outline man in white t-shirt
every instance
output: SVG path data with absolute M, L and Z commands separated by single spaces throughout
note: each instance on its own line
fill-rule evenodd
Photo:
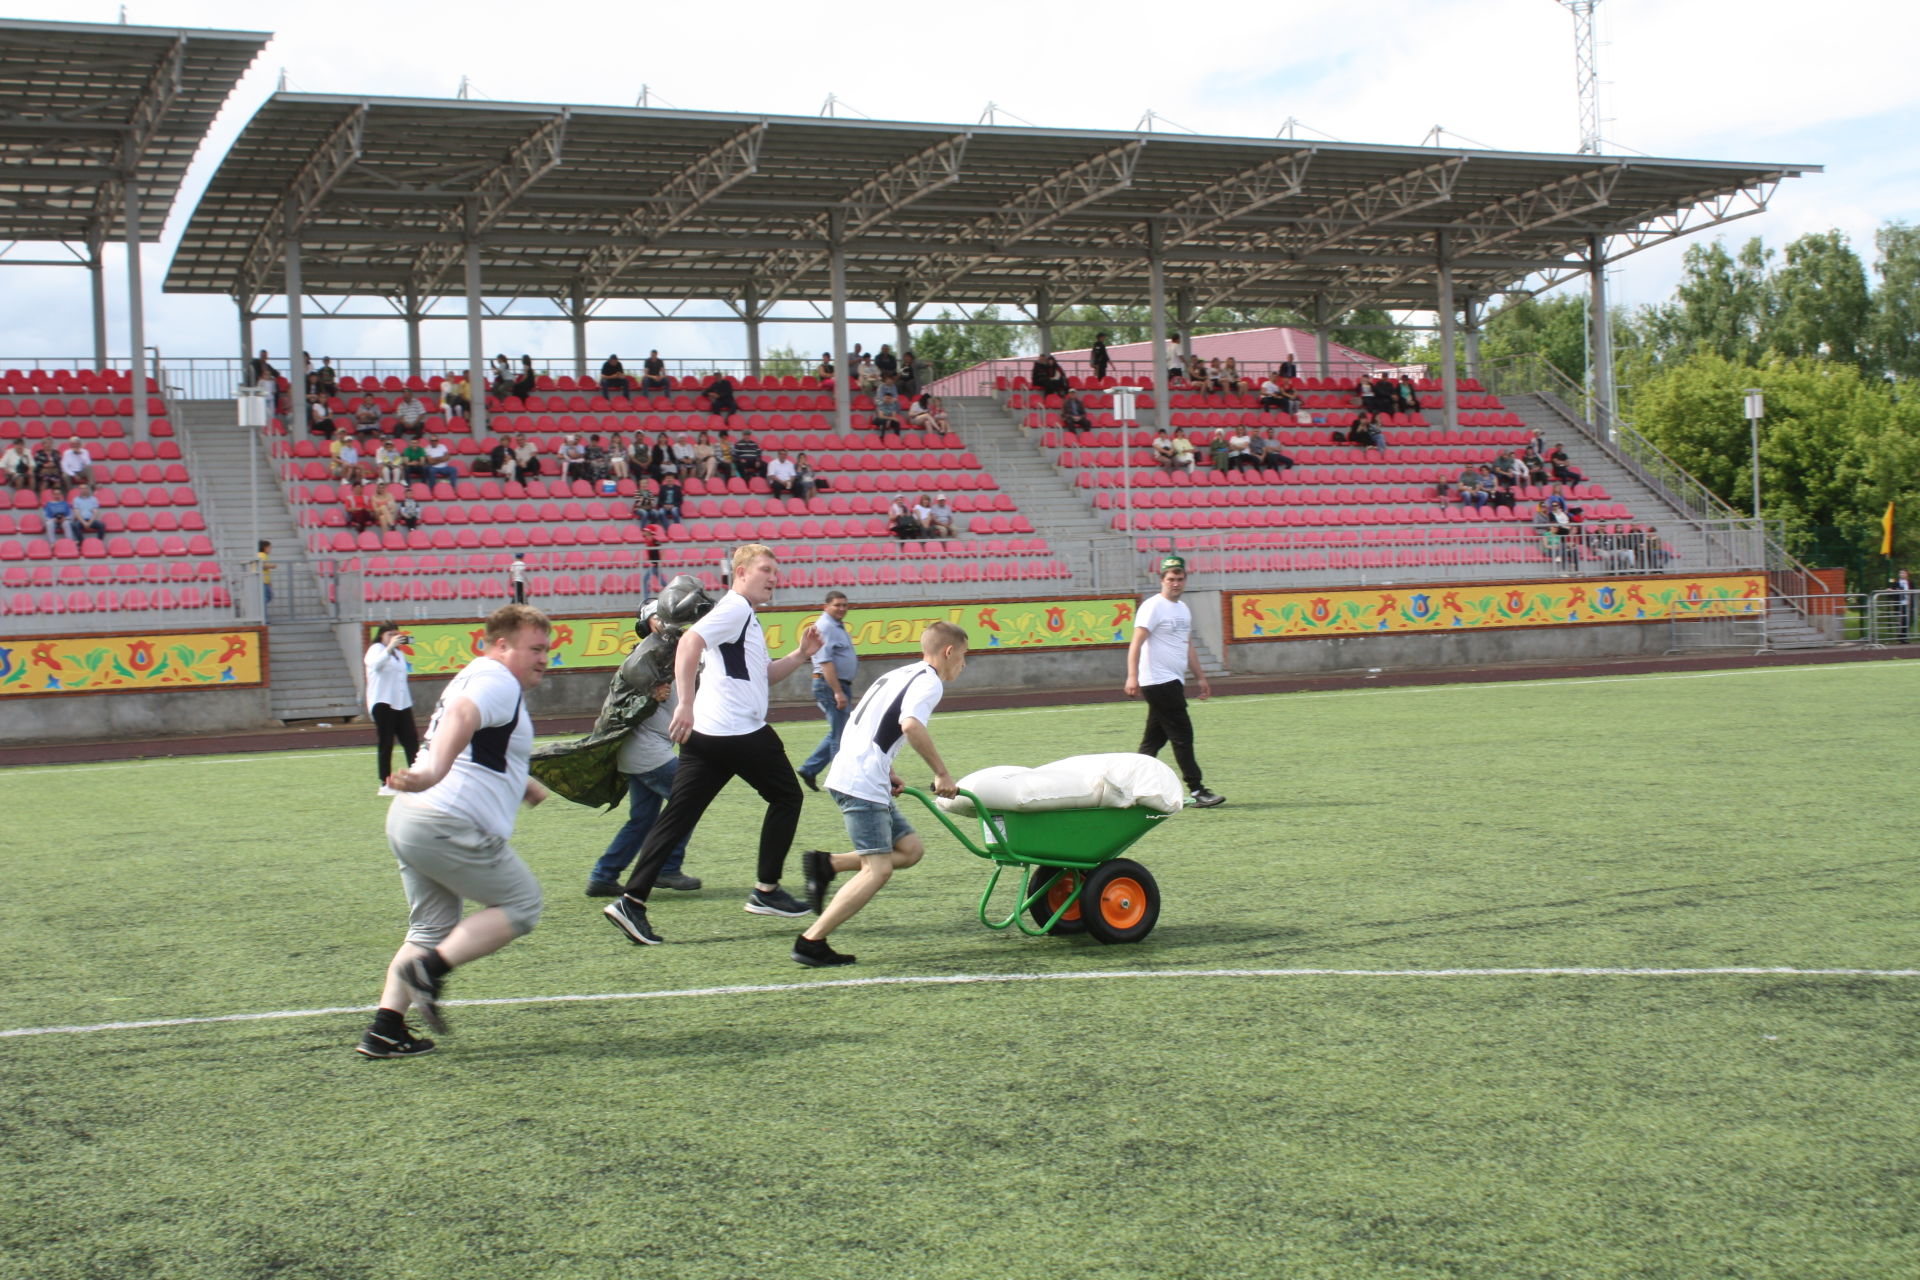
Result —
M 411 636 L 396 623 L 390 622 L 380 627 L 376 638 L 363 657 L 365 676 L 365 702 L 378 734 L 377 763 L 380 787 L 376 795 L 389 796 L 396 794 L 385 782 L 392 772 L 393 749 L 396 742 L 402 747 L 408 768 L 412 766 L 417 756 L 419 743 L 408 680 L 410 668 L 402 646 L 411 642 Z
M 356 1049 L 373 1059 L 410 1056 L 432 1050 L 434 1041 L 413 1037 L 404 1020 L 410 1002 L 437 1033 L 447 1031 L 438 1005 L 448 972 L 458 966 L 498 950 L 536 926 L 543 901 L 538 881 L 509 844 L 519 804 L 538 805 L 549 792 L 528 774 L 533 728 L 524 693 L 541 684 L 549 657 L 551 623 L 541 611 L 520 604 L 496 609 L 485 623 L 485 649 L 446 685 L 428 728 L 420 762 L 387 778 L 389 787 L 402 794 L 391 804 L 386 823 L 387 842 L 398 861 L 411 912 L 406 940 L 391 962 L 375 1017 Z M 462 900 L 477 901 L 483 908 L 461 919 Z
M 1191 610 L 1182 600 L 1187 578 L 1185 561 L 1173 555 L 1161 561 L 1161 591 L 1138 606 L 1128 655 L 1125 694 L 1144 698 L 1150 710 L 1139 753 L 1155 757 L 1169 742 L 1190 793 L 1189 804 L 1203 809 L 1224 803 L 1224 798 L 1206 788 L 1193 749 L 1193 734 L 1184 687 L 1185 674 L 1190 670 L 1196 679 L 1200 700 L 1210 699 L 1210 683 L 1202 668 L 1192 634 Z
M 791 955 L 796 962 L 811 968 L 855 963 L 855 956 L 834 951 L 825 939 L 864 906 L 897 869 L 913 866 L 923 857 L 923 844 L 893 800 L 906 784 L 892 765 L 903 744 L 910 743 L 933 771 L 935 794 L 951 797 L 957 786 L 934 744 L 927 727 L 947 685 L 964 671 L 968 652 L 967 633 L 949 621 L 929 623 L 921 637 L 922 661 L 889 671 L 870 687 L 844 729 L 841 747 L 826 778 L 827 789 L 840 807 L 854 850 L 840 855 L 814 850 L 803 855 L 809 904 L 820 917 L 796 939 Z M 841 870 L 859 872 L 826 904 L 826 889 Z
M 737 547 L 732 558 L 733 585 L 711 611 L 684 632 L 675 651 L 674 683 L 680 699 L 669 725 L 669 736 L 681 745 L 680 764 L 666 809 L 648 833 L 622 895 L 604 909 L 608 918 L 636 944 L 655 945 L 663 940 L 647 921 L 646 904 L 669 851 L 683 842 L 724 787 L 735 777 L 743 777 L 768 804 L 760 835 L 756 884 L 743 907 L 748 913 L 792 917 L 808 914 L 807 905 L 778 887 L 801 813 L 804 795 L 778 734 L 767 724 L 768 688 L 805 663 L 822 643 L 811 624 L 801 631 L 796 649 L 779 659 L 770 661 L 757 611 L 771 602 L 779 578 L 774 552 L 761 543 Z

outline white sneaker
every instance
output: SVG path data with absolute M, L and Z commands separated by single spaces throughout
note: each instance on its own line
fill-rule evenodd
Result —
M 376 797 L 390 797 L 397 796 L 399 793 L 389 786 L 382 785 L 376 793 Z

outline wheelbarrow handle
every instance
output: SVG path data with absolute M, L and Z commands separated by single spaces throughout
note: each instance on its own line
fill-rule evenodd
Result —
M 976 843 L 937 803 L 937 798 L 931 793 L 919 787 L 904 787 L 902 793 L 914 796 L 966 847 L 977 856 L 990 859 L 994 858 L 993 847 L 1000 843 L 1000 838 L 989 823 L 990 811 L 979 797 L 964 789 L 958 789 L 957 794 L 968 799 L 974 806 L 974 815 L 980 826 L 980 843 Z

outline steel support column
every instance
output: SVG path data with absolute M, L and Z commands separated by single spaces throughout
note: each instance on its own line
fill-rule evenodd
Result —
M 149 427 L 146 348 L 144 330 L 144 305 L 141 251 L 139 236 L 141 211 L 139 184 L 130 168 L 124 184 L 131 354 L 130 365 L 134 439 L 145 442 L 149 437 Z
M 1479 373 L 1479 345 L 1481 334 L 1481 318 L 1484 311 L 1484 301 L 1471 295 L 1464 299 L 1463 313 L 1464 317 L 1463 335 L 1466 370 L 1468 378 L 1477 380 Z
M 568 315 L 573 337 L 574 375 L 578 380 L 588 377 L 588 353 L 587 334 L 588 314 L 585 303 L 584 290 L 576 280 L 571 290 L 569 302 Z
M 1458 378 L 1455 345 L 1455 323 L 1453 281 L 1447 234 L 1439 231 L 1436 235 L 1438 263 L 1438 292 L 1437 305 L 1440 341 L 1443 429 L 1452 432 L 1458 430 Z
M 470 431 L 473 436 L 482 437 L 486 433 L 488 412 L 486 389 L 488 368 L 484 354 L 482 295 L 481 250 L 478 242 L 469 240 L 465 250 L 465 289 L 471 407 L 469 411 Z
M 853 369 L 846 367 L 848 359 L 846 264 L 843 236 L 844 212 L 835 209 L 830 220 L 829 274 L 832 327 L 832 349 L 836 370 L 834 381 L 834 409 L 835 431 L 843 436 L 851 433 L 851 390 L 855 373 Z
M 105 370 L 107 366 L 108 352 L 106 295 L 103 248 L 103 242 L 96 237 L 90 240 L 88 265 L 91 289 L 94 354 L 95 368 Z
M 1043 285 L 1035 297 L 1034 312 L 1040 352 L 1050 353 L 1054 350 L 1053 335 L 1053 312 L 1049 290 Z
M 251 299 L 235 298 L 238 313 L 240 349 L 242 362 L 242 381 L 251 381 L 246 377 L 247 363 L 256 355 L 253 346 L 253 316 Z
M 289 381 L 287 421 L 288 430 L 298 436 L 307 429 L 306 374 L 303 320 L 303 288 L 301 247 L 298 229 L 290 226 L 284 244 L 285 280 L 289 350 L 287 377 Z
M 1153 392 L 1156 426 L 1163 432 L 1170 430 L 1171 416 L 1170 409 L 1171 393 L 1167 344 L 1168 336 L 1166 290 L 1160 231 L 1157 223 L 1150 223 L 1148 229 L 1149 319 L 1154 368 Z
M 1603 239 L 1597 235 L 1589 238 L 1590 295 L 1589 299 L 1590 363 L 1594 406 L 1592 420 L 1606 432 L 1609 440 L 1613 439 L 1615 418 L 1614 355 L 1605 274 L 1606 259 Z
M 762 376 L 762 358 L 760 336 L 760 326 L 762 319 L 762 312 L 756 287 L 750 283 L 745 290 L 741 312 L 747 344 L 749 375 L 756 378 Z
M 1192 295 L 1187 289 L 1181 289 L 1176 296 L 1176 318 L 1179 328 L 1182 363 L 1190 365 L 1193 353 L 1192 349 L 1194 313 Z
M 409 291 L 404 300 L 405 310 L 404 314 L 407 342 L 409 376 L 418 378 L 423 376 L 420 297 L 417 292 Z
M 1327 312 L 1327 302 L 1324 294 L 1316 294 L 1314 298 L 1314 327 L 1318 376 L 1323 379 L 1330 377 L 1330 359 L 1329 318 Z

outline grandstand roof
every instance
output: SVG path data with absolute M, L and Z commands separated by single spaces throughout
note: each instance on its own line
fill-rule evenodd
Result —
M 1249 138 L 279 93 L 266 102 L 233 145 L 193 215 L 166 281 L 168 290 L 254 296 L 283 292 L 284 229 L 298 226 L 305 293 L 427 297 L 462 292 L 465 244 L 478 241 L 487 295 L 727 299 L 742 307 L 829 296 L 829 235 L 843 226 L 849 297 L 903 309 L 923 302 L 1032 300 L 1044 289 L 1051 304 L 1139 302 L 1147 293 L 1149 240 L 1161 244 L 1170 287 L 1195 305 L 1303 306 L 1320 294 L 1334 313 L 1356 305 L 1431 307 L 1443 236 L 1459 294 L 1484 297 L 1589 252 L 1589 237 L 1602 236 L 1609 258 L 1762 208 L 1780 179 L 1818 170 L 1816 166 L 1505 152 Z
M 158 241 L 186 170 L 227 97 L 271 37 L 265 33 L 0 19 L 0 239 L 31 241 L 83 241 L 93 238 L 122 238 L 127 234 L 122 182 L 131 168 L 141 187 L 140 239 Z

